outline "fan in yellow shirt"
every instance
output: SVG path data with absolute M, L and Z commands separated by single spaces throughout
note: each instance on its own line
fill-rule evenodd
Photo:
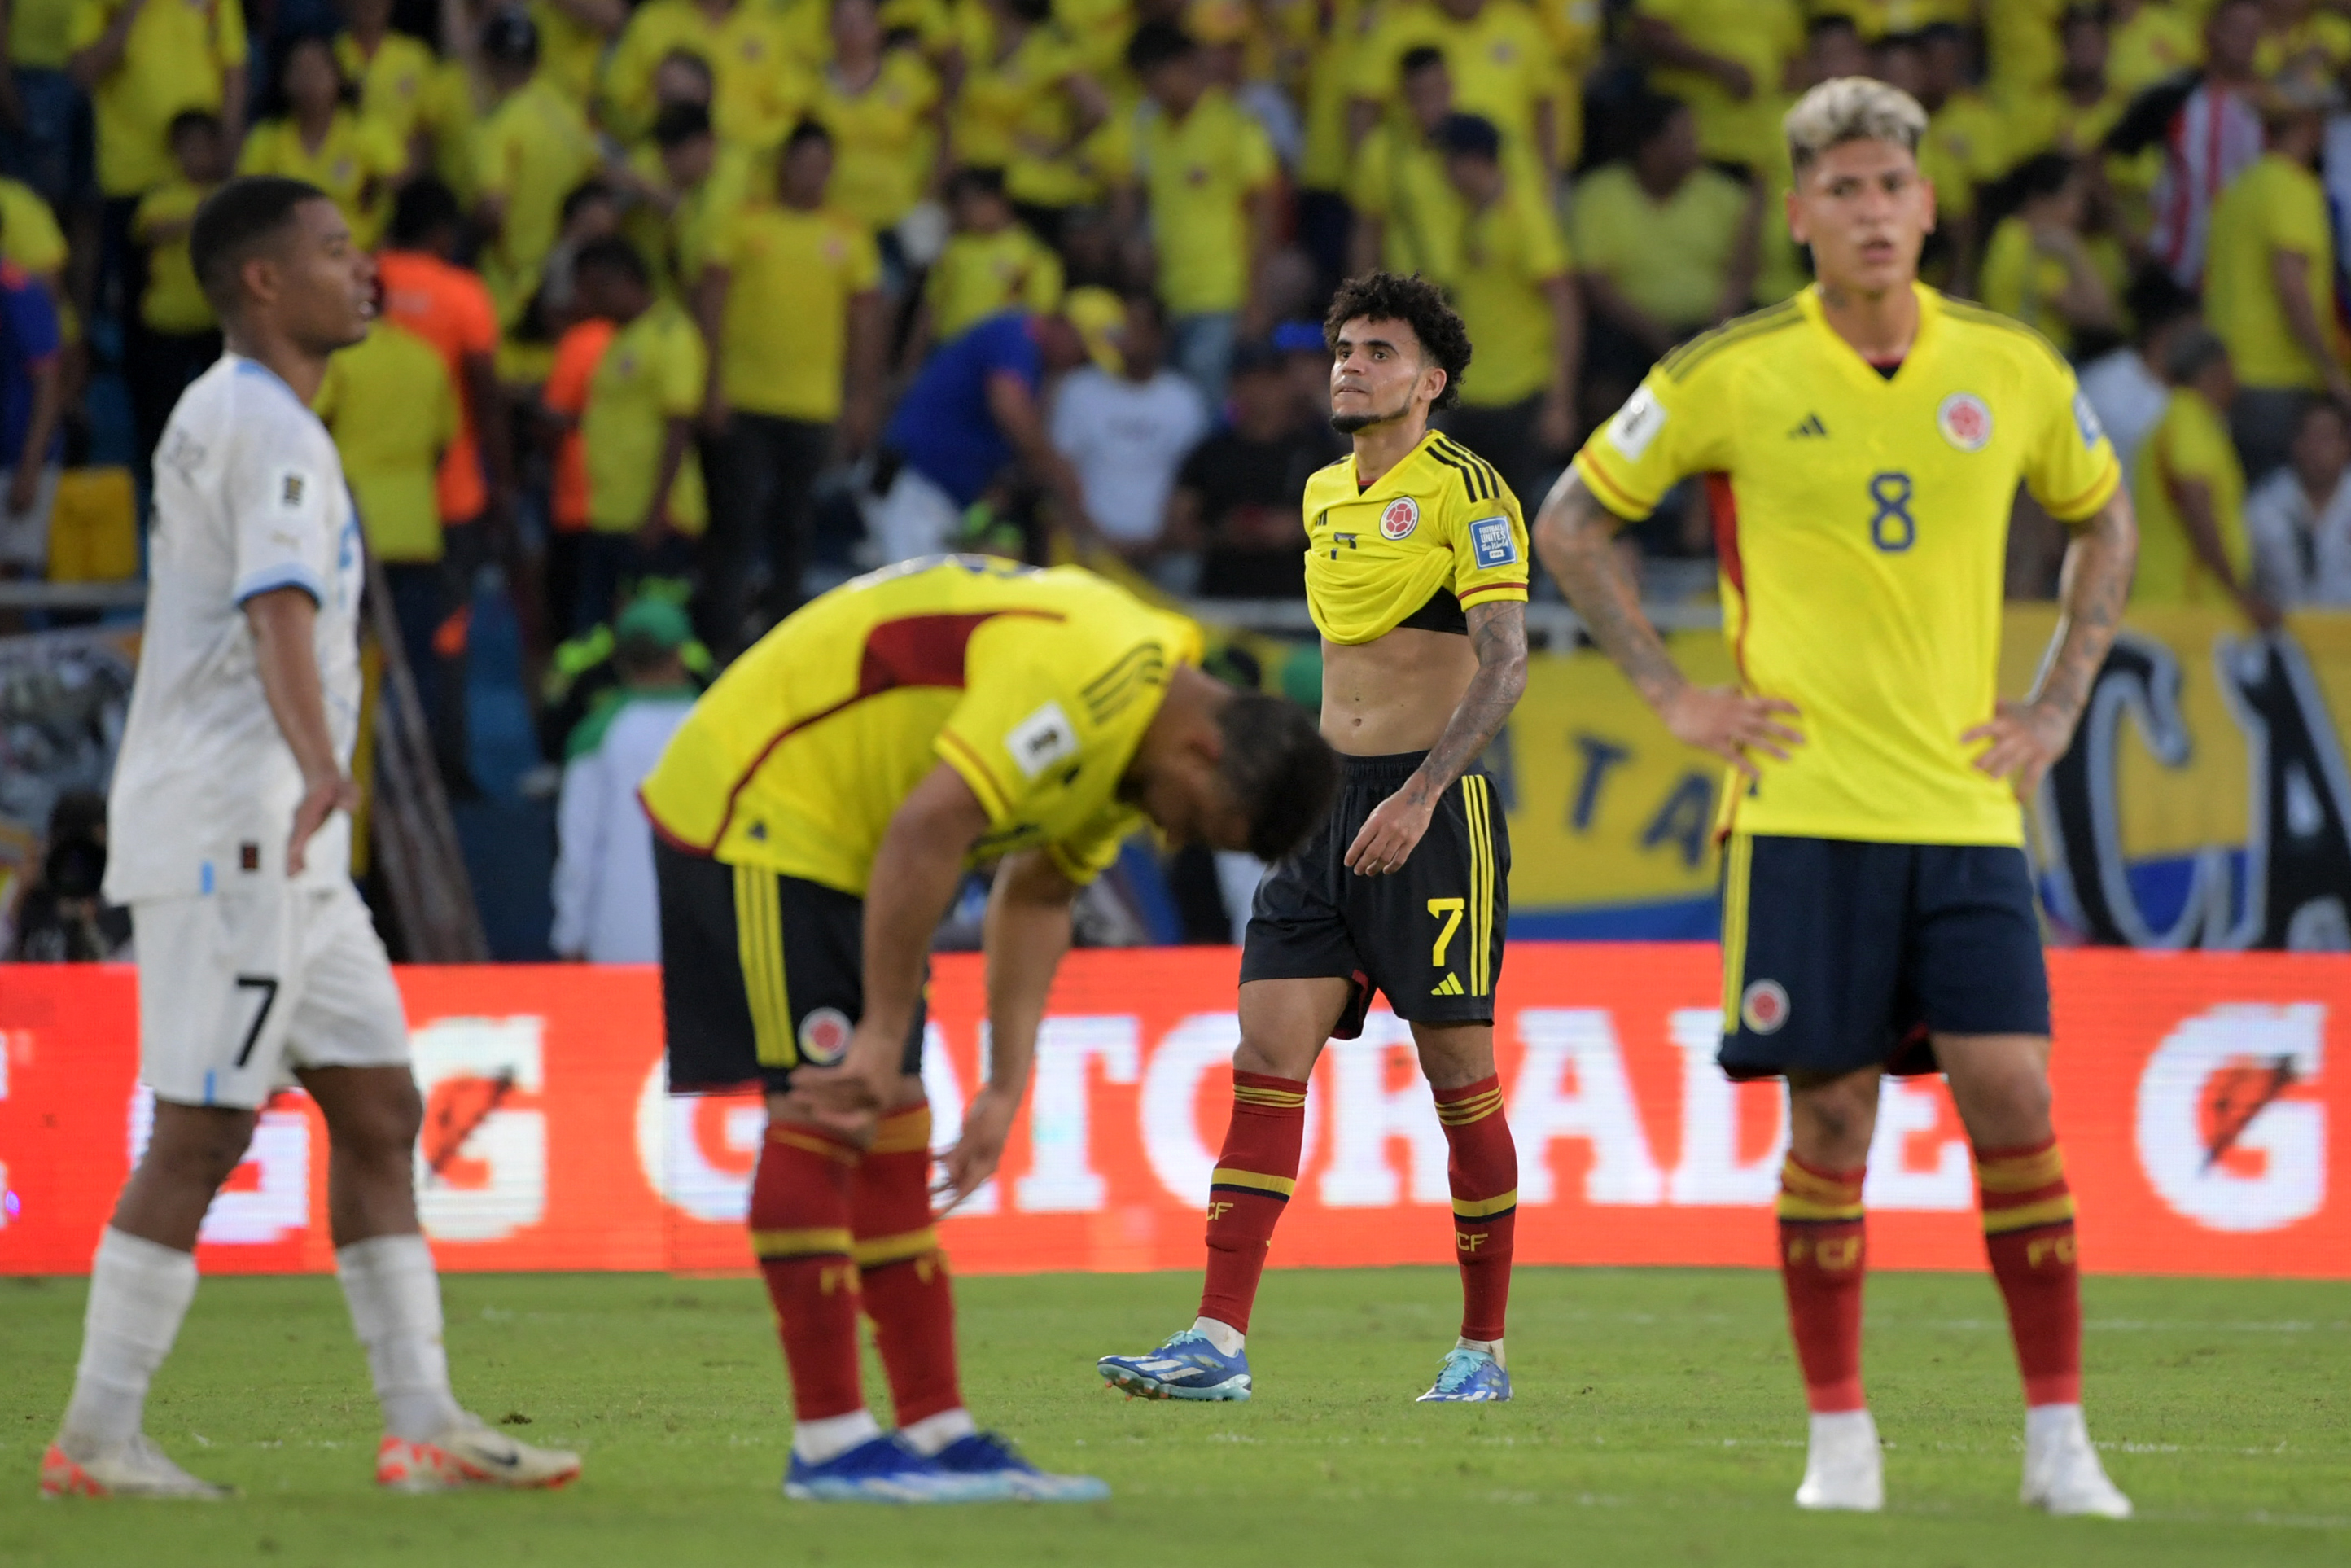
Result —
M 1562 165 L 1558 107 L 1562 83 L 1556 68 L 1557 42 L 1522 0 L 1413 0 L 1389 10 L 1355 53 L 1350 128 L 1357 145 L 1396 100 L 1405 56 L 1424 46 L 1440 49 L 1449 68 L 1456 110 L 1483 117 L 1496 126 L 1517 155 L 1531 155 L 1545 174 L 1554 178 Z
M 2212 208 L 2206 273 L 2206 314 L 2230 352 L 2241 385 L 2255 391 L 2327 391 L 2339 399 L 2351 399 L 2351 378 L 2345 373 L 2342 338 L 2335 324 L 2335 255 L 2325 193 L 2308 166 L 2325 130 L 2316 113 L 2273 121 L 2267 152 L 2230 184 Z
M 2132 97 L 2162 79 L 2201 63 L 2204 52 L 2199 16 L 2191 15 L 2175 0 L 2114 0 L 2109 7 L 2111 47 L 2109 71 L 2117 91 Z
M 772 170 L 747 147 L 721 142 L 712 129 L 707 110 L 697 102 L 666 104 L 657 118 L 649 144 L 634 151 L 628 163 L 628 177 L 638 198 L 622 219 L 622 230 L 651 270 L 658 292 L 685 300 L 700 277 L 720 224 L 772 183 Z
M 2111 235 L 2086 232 L 2088 196 L 2085 169 L 2077 161 L 2052 152 L 2028 160 L 2012 177 L 2021 202 L 2018 210 L 1996 225 L 1985 249 L 1979 277 L 1980 298 L 1991 308 L 2025 322 L 2071 355 L 2101 337 L 2110 344 L 2124 327 L 2118 302 L 2126 282 L 2126 258 Z
M 78 0 L 70 30 L 73 75 L 89 84 L 95 124 L 97 175 L 100 192 L 109 198 L 133 198 L 172 176 L 167 129 L 178 112 L 200 108 L 220 115 L 235 141 L 242 129 L 246 77 L 247 39 L 241 0 L 211 0 L 205 4 L 131 4 L 130 0 Z
M 711 354 L 704 423 L 721 433 L 709 476 L 713 533 L 703 564 L 707 591 L 701 619 L 723 653 L 741 645 L 753 564 L 763 538 L 771 567 L 769 620 L 800 604 L 808 501 L 814 476 L 837 450 L 853 458 L 866 450 L 878 426 L 884 338 L 879 248 L 869 228 L 823 200 L 833 162 L 830 132 L 805 120 L 788 138 L 779 159 L 775 200 L 751 202 L 719 222 L 696 296 L 696 316 Z
M 1744 308 L 1751 297 L 1757 257 L 1758 204 L 1747 187 L 1701 162 L 1691 110 L 1671 99 L 1646 99 L 1633 110 L 1631 160 L 1604 165 L 1578 183 L 1572 214 L 1572 243 L 1593 322 L 1591 372 L 1603 385 L 1601 395 L 1622 395 L 1670 345 Z
M 2129 601 L 2132 606 L 2235 605 L 2252 623 L 2265 629 L 2277 625 L 2278 611 L 2256 592 L 2252 577 L 2252 551 L 2242 512 L 2247 481 L 2228 429 L 2227 414 L 2238 392 L 2225 345 L 2210 330 L 2192 326 L 2179 332 L 2167 346 L 2164 369 L 2174 387 L 2162 416 L 2143 443 L 2135 463 L 2132 487 L 2141 521 L 2141 551 Z
M 349 105 L 358 95 L 342 75 L 330 42 L 317 37 L 296 37 L 280 55 L 262 116 L 246 139 L 236 168 L 244 175 L 276 175 L 306 181 L 326 193 L 342 212 L 357 246 L 372 250 L 388 218 L 391 191 L 410 163 L 407 147 L 393 125 L 366 119 Z
M 1139 113 L 1134 146 L 1136 188 L 1148 199 L 1157 272 L 1157 294 L 1171 317 L 1173 362 L 1215 405 L 1222 402 L 1238 330 L 1260 322 L 1263 265 L 1271 249 L 1278 166 L 1270 142 L 1258 122 L 1208 79 L 1206 57 L 1196 43 L 1173 24 L 1145 23 L 1128 44 L 1128 63 L 1144 82 L 1150 100 Z
M 552 83 L 584 113 L 590 110 L 598 69 L 607 48 L 631 16 L 626 0 L 530 0 L 528 11 L 541 36 L 543 65 Z
M 1366 136 L 1353 161 L 1345 190 L 1354 212 L 1349 272 L 1354 276 L 1382 269 L 1439 278 L 1451 275 L 1457 262 L 1451 248 L 1459 235 L 1459 200 L 1445 171 L 1443 154 L 1434 139 L 1453 110 L 1450 72 L 1442 52 L 1432 45 L 1407 51 L 1400 66 L 1402 112 L 1384 116 Z
M 2128 106 L 2132 96 L 2113 82 L 2110 70 L 2111 45 L 2107 21 L 2103 10 L 2076 7 L 2066 11 L 2060 34 L 2064 65 L 2058 78 L 2041 87 L 2017 90 L 2002 102 L 2004 155 L 2016 163 L 2039 152 L 2055 152 L 2077 158 L 2093 154 Z
M 1735 164 L 1750 164 L 1776 135 L 1786 69 L 1802 48 L 1803 21 L 1795 0 L 1637 0 L 1627 34 L 1635 47 L 1655 68 L 1652 86 L 1688 103 L 1697 116 L 1700 147 L 1706 158 Z
M 222 341 L 214 313 L 195 276 L 188 243 L 197 206 L 229 176 L 231 152 L 218 118 L 207 110 L 189 110 L 175 117 L 169 131 L 178 175 L 152 188 L 140 199 L 131 216 L 131 239 L 146 252 L 146 282 L 137 304 L 144 331 L 124 335 L 126 382 L 131 398 L 136 451 L 146 455 L 156 449 L 181 392 L 219 359 Z M 7 233 L 13 240 L 16 222 L 9 214 Z
M 584 246 L 575 265 L 584 313 L 616 323 L 617 329 L 590 374 L 580 423 L 587 486 L 587 521 L 594 532 L 647 538 L 672 531 L 690 537 L 701 534 L 708 517 L 693 434 L 706 384 L 707 357 L 700 332 L 682 306 L 655 295 L 643 260 L 625 240 L 611 236 Z
M 1552 213 L 1538 193 L 1508 178 L 1502 165 L 1500 133 L 1479 116 L 1456 115 L 1440 131 L 1447 176 L 1458 195 L 1463 214 L 1452 273 L 1439 277 L 1479 351 L 1460 387 L 1461 402 L 1446 421 L 1446 434 L 1492 465 L 1517 494 L 1532 494 L 1552 453 L 1564 457 L 1574 434 L 1573 394 L 1581 361 L 1583 313 L 1568 250 Z
M 62 300 L 62 274 L 69 248 L 50 205 L 31 187 L 16 180 L 0 177 L 0 259 L 48 284 L 54 296 Z
M 958 8 L 958 44 L 966 72 L 951 110 L 949 132 L 954 159 L 960 165 L 1004 170 L 1008 194 L 1042 220 L 1102 194 L 1101 182 L 1081 163 L 1079 153 L 1090 136 L 1110 117 L 1110 99 L 1090 72 L 1076 41 L 1052 18 L 1050 0 L 969 0 Z
M 539 282 L 544 263 L 559 233 L 564 201 L 599 165 L 599 150 L 581 111 L 538 70 L 538 39 L 535 24 L 518 11 L 496 14 L 484 31 L 481 58 L 497 100 L 474 131 L 479 217 L 493 237 L 482 253 L 481 270 L 507 329 L 517 322 Z
M 708 62 L 716 80 L 711 116 L 721 138 L 763 150 L 778 145 L 809 104 L 814 93 L 814 78 L 796 49 L 785 8 L 759 0 L 648 0 L 631 16 L 604 68 L 603 90 L 606 123 L 628 141 L 645 134 L 657 110 L 652 82 L 656 68 L 667 55 L 681 50 L 697 55 Z
M 394 0 L 345 0 L 349 29 L 332 39 L 336 61 L 344 79 L 357 84 L 360 113 L 390 128 L 404 147 L 413 141 L 423 130 L 438 63 L 433 50 L 422 40 L 391 28 Z
M 943 94 L 939 78 L 914 47 L 885 47 L 880 15 L 872 0 L 833 0 L 831 9 L 833 57 L 818 78 L 809 114 L 833 133 L 837 162 L 828 199 L 879 233 L 895 225 L 935 184 L 942 141 L 939 115 Z
M 935 345 L 956 339 L 975 323 L 1010 308 L 1049 313 L 1061 302 L 1065 286 L 1061 258 L 1019 222 L 1005 194 L 1000 170 L 967 168 L 955 172 L 946 189 L 955 231 L 925 280 L 922 312 L 909 345 L 910 359 L 918 363 Z
M 443 455 L 456 437 L 460 421 L 457 393 L 439 352 L 396 323 L 379 320 L 361 342 L 332 355 L 313 407 L 333 435 L 371 554 L 390 565 L 430 564 L 442 560 L 445 547 L 436 497 L 437 473 Z

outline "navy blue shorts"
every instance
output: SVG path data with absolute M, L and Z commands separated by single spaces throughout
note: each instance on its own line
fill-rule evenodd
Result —
M 1936 1071 L 1929 1033 L 2048 1035 L 2049 993 L 2030 865 L 2022 849 L 2001 846 L 1914 844 L 1735 834 L 1725 846 L 1723 902 L 1724 1037 L 1719 1061 L 1732 1079 L 1842 1073 L 1876 1065 L 1899 1074 Z

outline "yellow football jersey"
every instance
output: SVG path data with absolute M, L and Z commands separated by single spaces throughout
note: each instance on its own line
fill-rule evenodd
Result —
M 1760 784 L 1727 793 L 1722 825 L 1748 832 L 1892 842 L 2022 844 L 2022 817 L 2008 784 L 1977 771 L 1961 733 L 1994 716 L 2005 552 L 2013 495 L 2021 480 L 2058 520 L 2081 524 L 2105 507 L 2121 478 L 2116 457 L 2067 365 L 2045 341 L 2016 322 L 1919 287 L 1920 328 L 1908 356 L 1890 379 L 1866 362 L 1825 323 L 1816 289 L 1726 325 L 1667 356 L 1574 460 L 1584 483 L 1613 513 L 1639 519 L 1685 475 L 1708 475 L 1719 551 L 1726 631 L 1746 690 L 1794 703 L 1804 741 L 1785 763 L 1759 757 Z
M 1368 487 L 1359 484 L 1353 455 L 1311 476 L 1302 503 L 1307 531 L 1306 583 L 1310 610 L 1322 636 L 1333 643 L 1362 645 L 1386 634 L 1437 602 L 1438 619 L 1449 619 L 1448 598 L 1461 611 L 1477 602 L 1524 601 L 1528 596 L 1527 536 L 1520 502 L 1492 466 L 1442 434 L 1431 431 L 1405 459 Z
M 815 600 L 755 644 L 700 698 L 640 791 L 656 831 L 683 849 L 810 880 L 862 896 L 881 840 L 900 803 L 940 760 L 956 769 L 987 810 L 991 829 L 973 852 L 976 862 L 1040 846 L 1073 882 L 1091 881 L 1144 820 L 1117 789 L 1162 701 L 1173 666 L 1199 664 L 1202 634 L 1191 621 L 1155 611 L 1098 576 L 1074 566 L 1040 570 L 983 557 L 931 557 L 858 579 Z

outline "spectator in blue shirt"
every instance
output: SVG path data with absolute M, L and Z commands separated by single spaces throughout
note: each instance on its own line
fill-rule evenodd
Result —
M 9 465 L 0 472 L 0 576 L 42 576 L 46 570 L 50 514 L 60 472 L 61 440 L 60 336 L 57 314 L 46 287 L 12 264 L 0 263 L 0 453 Z
M 1064 316 L 1014 311 L 987 319 L 935 351 L 908 388 L 885 432 L 867 521 L 886 563 L 939 552 L 956 535 L 967 510 L 1011 470 L 1049 492 L 1059 504 L 1063 524 L 1080 543 L 1092 543 L 1099 536 L 1085 511 L 1079 477 L 1047 437 L 1043 381 L 1088 362 L 1087 350 L 1076 328 Z

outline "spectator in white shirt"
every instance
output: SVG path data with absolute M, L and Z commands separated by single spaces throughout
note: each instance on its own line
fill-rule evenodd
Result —
M 642 598 L 624 609 L 614 624 L 614 661 L 622 683 L 572 731 L 559 802 L 559 854 L 553 879 L 554 918 L 549 945 L 566 961 L 649 964 L 660 961 L 658 907 L 651 831 L 636 794 L 697 695 L 681 658 L 692 630 L 683 609 L 664 601 Z
M 2255 586 L 2262 597 L 2282 607 L 2310 606 L 2351 607 L 2351 430 L 2341 409 L 2330 402 L 2318 402 L 2305 409 L 2295 430 L 2287 465 L 2273 473 L 2247 499 L 2244 517 L 2253 549 Z
M 1050 420 L 1050 439 L 1078 474 L 1087 510 L 1106 545 L 1173 591 L 1188 592 L 1197 559 L 1174 551 L 1165 525 L 1168 500 L 1180 464 L 1210 426 L 1208 410 L 1192 382 L 1164 365 L 1166 331 L 1162 308 L 1149 294 L 1130 295 L 1117 340 L 1123 372 L 1115 376 L 1091 365 L 1069 374 L 1058 392 Z
M 2168 402 L 2171 389 L 2155 368 L 2162 364 L 2168 341 L 2179 327 L 2198 320 L 2198 298 L 2179 286 L 2159 263 L 2149 261 L 2134 277 L 2125 298 L 2125 307 L 2136 328 L 2136 341 L 2117 346 L 2081 368 L 2079 387 L 2111 440 L 2126 477 L 2132 474 L 2138 447 L 2159 421 Z

